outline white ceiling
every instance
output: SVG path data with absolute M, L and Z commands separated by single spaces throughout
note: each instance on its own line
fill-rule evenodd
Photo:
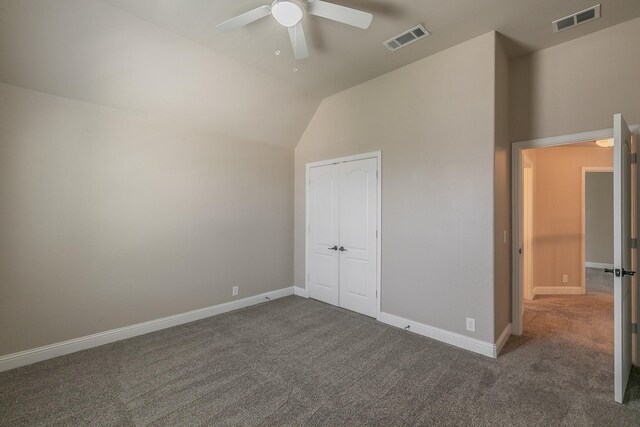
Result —
M 290 71 L 294 62 L 286 29 L 278 25 L 273 18 L 267 17 L 235 32 L 221 34 L 216 30 L 215 25 L 239 14 L 268 3 L 272 0 L 104 0 L 111 4 L 199 43 L 225 55 L 276 77 L 287 79 L 297 86 L 327 96 L 493 30 L 497 30 L 511 40 L 510 53 L 514 56 L 552 46 L 633 18 L 640 16 L 640 1 L 632 0 L 330 0 L 342 5 L 372 12 L 374 16 L 371 27 L 366 31 L 314 16 L 306 16 L 303 22 L 310 47 L 310 58 L 298 62 L 299 73 L 294 74 Z M 602 3 L 602 18 L 560 33 L 553 33 L 551 21 L 592 6 L 598 3 Z M 429 38 L 392 53 L 382 45 L 384 41 L 421 22 L 432 34 Z M 274 55 L 277 46 L 284 53 L 279 56 Z
M 84 101 L 151 114 L 240 138 L 289 146 L 296 144 L 322 98 L 492 30 L 497 30 L 508 39 L 510 54 L 514 56 L 552 46 L 633 18 L 640 16 L 640 0 L 336 0 L 340 4 L 375 13 L 369 30 L 361 30 L 317 17 L 304 17 L 311 58 L 294 63 L 286 30 L 267 17 L 235 32 L 223 34 L 216 31 L 215 24 L 270 1 L 258 0 L 0 0 L 0 81 Z M 552 32 L 551 21 L 594 5 L 598 1 L 602 4 L 602 18 L 556 34 Z M 433 35 L 393 53 L 385 49 L 381 42 L 419 23 L 423 24 Z M 277 47 L 283 52 L 278 57 L 274 53 Z M 291 72 L 294 65 L 300 70 L 296 73 Z

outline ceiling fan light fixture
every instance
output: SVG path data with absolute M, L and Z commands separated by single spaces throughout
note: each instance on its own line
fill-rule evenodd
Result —
M 271 6 L 271 13 L 279 24 L 285 27 L 293 27 L 301 21 L 303 16 L 303 10 L 298 4 L 288 0 L 274 0 Z

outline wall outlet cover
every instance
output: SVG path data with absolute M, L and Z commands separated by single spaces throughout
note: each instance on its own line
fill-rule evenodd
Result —
M 239 288 L 238 286 L 234 286 L 232 289 L 232 296 L 238 296 L 239 292 Z
M 475 319 L 470 318 L 466 318 L 466 328 L 468 331 L 475 332 Z
M 563 283 L 568 283 L 568 274 L 567 276 L 566 274 L 562 276 L 562 279 Z

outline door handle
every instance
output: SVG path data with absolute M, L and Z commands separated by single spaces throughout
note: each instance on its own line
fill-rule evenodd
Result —
M 348 250 L 343 247 L 345 246 L 340 246 L 339 250 L 343 252 L 346 251 Z
M 337 252 L 338 248 L 335 244 L 334 246 L 327 249 L 332 250 L 336 250 Z
M 605 268 L 604 271 L 606 273 L 611 273 L 618 277 L 631 276 L 633 276 L 637 273 L 634 271 L 629 271 L 622 269 L 623 270 L 617 269 L 613 269 Z

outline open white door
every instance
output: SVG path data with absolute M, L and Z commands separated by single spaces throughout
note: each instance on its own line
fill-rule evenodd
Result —
M 622 404 L 632 364 L 632 330 L 631 277 L 634 273 L 632 267 L 631 241 L 632 237 L 631 222 L 631 133 L 621 114 L 615 114 L 614 119 L 614 270 L 614 340 L 615 401 Z

